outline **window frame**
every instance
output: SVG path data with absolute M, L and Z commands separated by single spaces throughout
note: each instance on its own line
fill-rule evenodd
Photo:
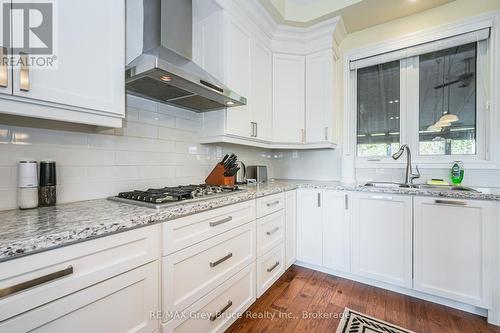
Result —
M 344 157 L 351 160 L 354 168 L 399 168 L 406 164 L 404 159 L 396 161 L 389 157 L 357 157 L 357 75 L 356 70 L 351 70 L 349 61 L 374 56 L 393 51 L 466 33 L 484 28 L 490 28 L 490 38 L 478 43 L 477 56 L 478 68 L 482 67 L 483 83 L 477 75 L 476 124 L 476 155 L 436 155 L 432 156 L 420 155 L 418 147 L 419 139 L 419 110 L 418 93 L 408 94 L 409 90 L 418 92 L 418 56 L 401 59 L 400 95 L 400 144 L 408 143 L 412 149 L 413 162 L 423 168 L 448 168 L 453 160 L 461 160 L 465 162 L 467 167 L 500 169 L 499 155 L 491 148 L 494 142 L 500 141 L 500 135 L 494 133 L 493 124 L 499 120 L 498 110 L 490 105 L 495 106 L 497 98 L 493 93 L 496 85 L 492 79 L 499 71 L 498 62 L 495 58 L 500 38 L 494 21 L 500 20 L 500 12 L 493 12 L 479 17 L 437 28 L 380 43 L 367 47 L 346 52 L 344 58 L 344 91 L 346 98 L 344 112 Z M 486 92 L 479 86 L 486 82 Z

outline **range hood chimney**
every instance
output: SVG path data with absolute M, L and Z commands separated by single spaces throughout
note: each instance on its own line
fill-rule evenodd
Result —
M 126 72 L 126 88 L 128 93 L 198 112 L 211 111 L 233 106 L 246 105 L 246 99 L 226 87 L 191 60 L 192 56 L 192 0 L 134 0 L 143 2 L 138 7 L 142 12 L 143 25 L 142 42 L 142 53 L 127 65 Z

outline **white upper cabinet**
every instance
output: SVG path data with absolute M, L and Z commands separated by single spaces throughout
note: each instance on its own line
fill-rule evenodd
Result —
M 352 255 L 351 264 L 352 272 L 360 276 L 408 288 L 412 288 L 412 198 L 407 196 L 376 194 L 356 194 L 351 195 L 351 210 L 352 224 L 351 237 Z
M 3 34 L 4 24 L 0 24 L 0 94 L 12 94 L 12 72 L 6 64 L 7 57 L 9 53 L 7 48 L 8 42 L 3 40 Z M 5 6 L 0 6 L 0 17 L 4 18 L 3 13 L 3 7 Z
M 270 50 L 258 41 L 255 41 L 252 45 L 252 87 L 251 108 L 251 117 L 253 129 L 252 135 L 256 138 L 267 141 L 272 141 L 272 54 Z
M 333 96 L 334 88 L 333 84 L 334 74 L 334 61 L 332 49 L 327 49 L 306 56 L 306 105 L 305 109 L 306 143 L 332 142 L 332 136 Z
M 53 54 L 57 57 L 54 68 L 31 66 L 30 62 L 25 67 L 15 67 L 8 73 L 12 75 L 12 95 L 5 99 L 0 100 L 0 111 L 33 117 L 117 127 L 121 126 L 121 120 L 125 113 L 125 94 L 124 77 L 125 55 L 125 1 L 105 0 L 90 0 L 88 1 L 60 1 L 54 3 L 54 19 L 53 31 L 54 47 Z M 21 31 L 25 28 L 21 15 L 12 15 L 13 38 L 14 46 L 23 41 L 17 39 L 22 37 Z M 19 56 L 19 52 L 13 50 L 14 56 Z M 27 54 L 28 58 L 37 55 Z
M 303 143 L 305 139 L 304 127 L 305 113 L 304 107 L 305 89 L 305 61 L 304 56 L 291 55 L 287 54 L 273 54 L 273 91 L 274 95 L 273 104 L 273 141 L 280 143 Z
M 247 98 L 247 105 L 229 108 L 227 110 L 227 123 L 226 125 L 227 133 L 243 137 L 248 137 L 252 136 L 251 125 L 251 115 L 252 99 L 250 98 L 251 92 L 251 37 L 248 31 L 241 26 L 236 20 L 229 18 L 227 24 L 227 79 L 226 84 L 237 93 Z
M 492 287 L 490 276 L 494 266 L 494 246 L 495 232 L 494 203 L 486 201 L 461 200 L 415 197 L 415 226 L 414 245 L 415 275 L 414 286 L 416 290 L 440 296 L 481 307 L 490 308 Z

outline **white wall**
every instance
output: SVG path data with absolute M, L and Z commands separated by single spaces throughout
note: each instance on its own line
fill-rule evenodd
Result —
M 91 126 L 69 124 L 0 115 L 0 210 L 16 208 L 17 161 L 25 159 L 54 159 L 57 163 L 58 199 L 59 203 L 100 198 L 114 195 L 121 191 L 193 183 L 202 183 L 217 161 L 227 152 L 235 152 L 239 158 L 248 164 L 263 164 L 269 166 L 269 174 L 273 175 L 270 151 L 266 150 L 226 145 L 200 145 L 198 135 L 201 128 L 201 119 L 200 114 L 134 97 L 130 95 L 127 100 L 127 118 L 122 129 L 97 129 Z

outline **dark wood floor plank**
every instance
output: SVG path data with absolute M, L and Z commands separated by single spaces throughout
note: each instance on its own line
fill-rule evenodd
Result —
M 275 315 L 274 319 L 255 319 L 244 317 L 237 320 L 227 331 L 233 333 L 279 333 L 283 332 L 310 333 L 334 333 L 340 321 L 340 316 L 346 307 L 419 333 L 500 333 L 500 327 L 487 324 L 485 318 L 458 310 L 386 290 L 293 265 L 261 298 L 252 305 L 248 311 L 255 314 L 271 313 Z M 321 313 L 323 317 L 303 316 L 302 311 L 317 314 Z M 287 317 L 291 313 L 291 318 Z

